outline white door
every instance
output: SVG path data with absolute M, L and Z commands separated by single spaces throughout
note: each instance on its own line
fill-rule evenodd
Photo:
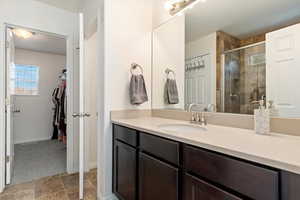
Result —
M 278 117 L 300 117 L 300 92 L 296 91 L 300 86 L 300 40 L 300 24 L 297 25 L 291 26 L 280 30 L 269 33 L 266 37 L 266 81 L 267 101 L 273 100 L 277 111 Z
M 13 86 L 11 82 L 10 83 L 11 75 L 11 70 L 13 70 L 14 66 L 14 55 L 15 51 L 13 34 L 11 29 L 9 27 L 6 32 L 6 39 L 7 43 L 6 54 L 6 86 L 7 84 L 6 91 L 6 184 L 11 184 L 13 170 L 14 152 L 13 128 L 13 124 L 14 102 L 14 97 L 11 93 L 11 89 Z
M 79 188 L 79 194 L 80 200 L 84 200 L 84 179 L 85 165 L 84 167 L 85 161 L 85 126 L 84 128 L 85 122 L 85 118 L 89 116 L 85 111 L 85 94 L 84 79 L 85 75 L 84 62 L 84 51 L 85 53 L 84 46 L 84 20 L 83 15 L 81 12 L 79 15 L 79 47 L 80 51 L 79 58 Z
M 85 153 L 86 155 L 85 148 L 85 121 L 86 117 L 90 117 L 90 115 L 89 114 L 85 112 L 85 92 L 84 79 L 85 75 L 84 62 L 84 21 L 83 15 L 81 12 L 79 15 L 79 50 L 80 48 L 79 57 L 79 113 L 74 113 L 73 116 L 74 118 L 78 117 L 79 119 L 79 196 L 80 200 L 84 200 L 84 184 L 85 162 Z

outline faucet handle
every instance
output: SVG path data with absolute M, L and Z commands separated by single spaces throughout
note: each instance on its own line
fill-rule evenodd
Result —
M 200 117 L 199 113 L 196 113 L 196 122 L 200 122 L 201 121 L 201 117 Z
M 195 113 L 194 112 L 190 113 L 192 114 L 191 121 L 194 122 L 196 121 Z
M 203 123 L 206 127 L 207 123 L 207 120 L 205 118 L 205 114 L 203 111 L 201 114 L 201 120 L 200 121 L 202 125 Z

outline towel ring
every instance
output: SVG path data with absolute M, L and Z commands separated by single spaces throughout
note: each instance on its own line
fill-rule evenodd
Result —
M 132 63 L 131 65 L 131 69 L 130 69 L 132 76 L 134 73 L 134 69 L 135 71 L 138 67 L 139 68 L 142 75 L 143 75 L 143 68 L 139 65 L 135 63 Z
M 168 68 L 165 70 L 165 72 L 167 75 L 168 78 L 171 72 L 173 75 L 174 80 L 176 76 L 176 75 L 174 71 Z

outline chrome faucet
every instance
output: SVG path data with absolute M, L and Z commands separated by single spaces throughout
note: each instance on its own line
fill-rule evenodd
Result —
M 207 109 L 208 111 L 212 112 L 216 112 L 217 109 L 215 104 L 208 104 Z
M 189 104 L 188 109 L 188 113 L 189 111 L 192 115 L 191 120 L 190 122 L 194 124 L 205 125 L 207 125 L 207 120 L 206 120 L 204 112 L 193 112 L 192 109 L 194 106 L 201 106 L 201 104 L 199 104 L 191 103 L 193 104 Z
M 192 103 L 188 105 L 188 112 L 192 112 L 191 111 L 194 106 L 200 105 L 198 104 Z

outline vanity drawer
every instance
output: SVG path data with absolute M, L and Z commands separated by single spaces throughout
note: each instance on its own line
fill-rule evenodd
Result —
M 179 143 L 148 134 L 144 133 L 140 133 L 140 148 L 144 151 L 157 157 L 165 160 L 176 165 L 179 165 Z
M 184 178 L 184 179 L 183 200 L 234 200 L 242 200 L 242 199 L 221 189 L 210 184 L 204 181 L 190 175 L 186 174 L 185 173 Z
M 183 157 L 184 155 L 184 166 L 189 172 L 218 184 L 220 184 L 252 199 L 259 200 L 279 200 L 279 172 L 252 164 L 214 153 L 187 145 L 184 148 Z
M 137 146 L 137 131 L 135 130 L 124 127 L 118 125 L 114 125 L 114 135 L 115 139 L 117 139 L 128 144 L 133 146 Z

